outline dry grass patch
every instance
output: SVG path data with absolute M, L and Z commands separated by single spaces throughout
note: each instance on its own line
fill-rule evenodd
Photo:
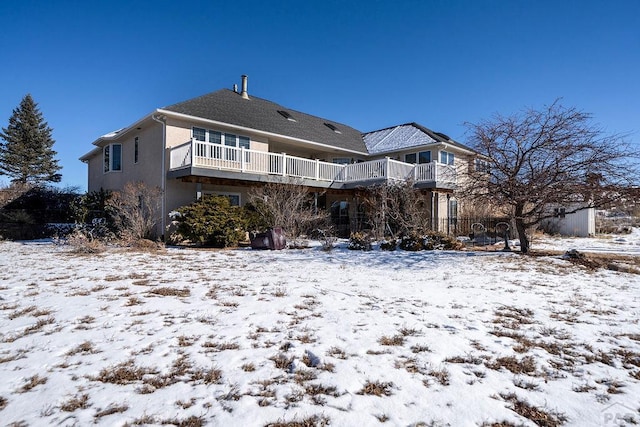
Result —
M 280 421 L 265 424 L 265 427 L 325 427 L 330 425 L 332 423 L 328 417 L 324 416 L 313 415 L 313 416 L 305 418 L 301 420 L 295 419 L 291 421 Z
M 155 370 L 136 366 L 134 360 L 130 360 L 101 370 L 97 377 L 89 377 L 90 380 L 119 385 L 123 385 L 130 384 L 135 382 L 142 381 L 145 375 L 154 374 L 158 373 Z
M 427 371 L 427 375 L 433 378 L 440 384 L 447 387 L 450 383 L 450 374 L 448 370 L 442 368 L 440 369 L 432 369 Z M 423 382 L 428 387 L 428 381 L 427 383 Z
M 36 386 L 45 384 L 46 383 L 48 379 L 45 377 L 41 377 L 37 374 L 27 379 L 29 380 L 20 388 L 18 392 L 20 393 L 24 393 L 29 391 L 36 387 Z
M 35 311 L 38 308 L 34 305 L 31 306 L 27 307 L 26 307 L 22 309 L 14 311 L 7 316 L 11 320 L 27 315 Z
M 344 350 L 338 347 L 334 346 L 328 349 L 326 354 L 335 358 L 343 360 L 346 360 L 348 357 Z
M 0 364 L 9 362 L 21 359 L 26 358 L 27 350 L 22 349 L 17 351 L 17 352 L 12 354 L 8 351 L 4 352 L 1 353 L 0 360 Z
M 296 370 L 294 377 L 294 381 L 299 384 L 303 384 L 305 382 L 317 379 L 317 375 L 314 371 L 310 370 L 302 369 L 298 369 L 300 370 Z
M 103 409 L 99 409 L 94 416 L 94 418 L 99 418 L 111 415 L 118 413 L 122 413 L 127 411 L 130 408 L 126 405 L 113 405 Z
M 482 358 L 473 356 L 471 355 L 466 355 L 464 356 L 457 356 L 451 357 L 444 359 L 444 362 L 450 363 L 467 364 L 478 365 L 482 364 L 483 360 Z
M 169 419 L 162 419 L 154 417 L 147 415 L 144 416 L 133 421 L 123 424 L 123 427 L 137 426 L 146 425 L 172 425 L 180 427 L 200 427 L 206 425 L 205 421 L 203 417 L 193 416 L 188 417 L 184 419 L 173 418 Z
M 386 382 L 374 381 L 376 382 L 367 381 L 361 390 L 357 392 L 357 394 L 364 395 L 384 396 L 388 396 L 392 395 L 393 382 Z
M 246 372 L 254 372 L 256 369 L 255 365 L 252 363 L 246 363 L 241 366 L 241 369 Z
M 156 288 L 147 292 L 150 294 L 162 296 L 189 297 L 191 294 L 190 289 L 186 288 L 181 289 L 168 287 L 162 287 Z
M 179 347 L 185 347 L 193 345 L 199 338 L 199 336 L 183 336 L 185 335 L 177 337 Z
M 380 344 L 384 346 L 402 346 L 405 342 L 405 338 L 403 335 L 399 334 L 391 337 L 387 336 L 383 336 L 378 340 L 379 344 Z
M 5 397 L 1 396 L 0 397 L 0 411 L 6 408 L 8 401 Z
M 128 307 L 131 306 L 140 305 L 144 303 L 142 300 L 136 297 L 130 297 L 124 305 L 124 306 Z
M 93 343 L 89 341 L 85 341 L 74 348 L 70 350 L 65 354 L 68 356 L 72 356 L 78 354 L 94 354 L 98 352 L 99 351 L 95 348 Z
M 238 350 L 240 347 L 238 343 L 230 342 L 218 342 L 220 343 L 206 341 L 208 342 L 203 343 L 202 346 L 210 351 L 214 351 L 218 352 L 228 350 Z
M 534 358 L 530 356 L 526 356 L 519 360 L 515 357 L 510 356 L 506 357 L 499 357 L 493 362 L 485 362 L 486 366 L 491 369 L 498 370 L 503 367 L 511 372 L 515 374 L 531 374 L 535 372 L 536 366 Z
M 293 356 L 289 357 L 282 353 L 280 353 L 270 358 L 274 363 L 276 368 L 282 369 L 287 371 L 291 370 L 293 366 L 294 358 Z
M 71 398 L 67 401 L 63 403 L 60 407 L 61 410 L 67 412 L 72 412 L 78 409 L 86 409 L 88 406 L 89 398 L 88 394 L 82 394 L 84 395 L 76 396 Z
M 508 394 L 501 394 L 501 397 L 506 401 L 512 403 L 511 409 L 519 415 L 530 420 L 539 426 L 552 427 L 557 427 L 562 425 L 568 419 L 562 414 L 552 412 L 548 412 L 535 407 L 520 399 L 513 393 Z

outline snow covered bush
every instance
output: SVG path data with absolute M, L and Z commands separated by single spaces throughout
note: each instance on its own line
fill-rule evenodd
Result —
M 406 251 L 419 251 L 425 248 L 423 245 L 424 240 L 422 236 L 415 234 L 409 234 L 402 237 L 400 241 L 399 247 Z
M 396 239 L 392 239 L 388 240 L 385 239 L 380 242 L 380 249 L 384 251 L 395 251 L 398 245 L 398 243 Z
M 351 233 L 348 246 L 348 249 L 352 250 L 356 250 L 369 251 L 372 249 L 371 244 L 371 237 L 365 233 L 359 232 Z

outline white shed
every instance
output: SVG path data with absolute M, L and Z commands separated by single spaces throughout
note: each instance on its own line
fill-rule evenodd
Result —
M 545 220 L 542 225 L 545 230 L 552 233 L 556 233 L 564 236 L 587 237 L 595 235 L 595 208 L 590 208 L 582 209 L 573 213 L 565 213 L 573 210 L 577 207 L 575 206 L 565 206 L 553 208 L 555 217 Z

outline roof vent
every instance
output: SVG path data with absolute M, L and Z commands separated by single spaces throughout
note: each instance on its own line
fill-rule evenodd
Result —
M 297 122 L 296 121 L 290 113 L 284 110 L 277 110 L 278 113 L 288 120 L 293 122 Z
M 328 123 L 325 122 L 324 125 L 326 126 L 334 132 L 340 134 L 341 134 L 341 132 L 335 125 Z
M 243 75 L 241 76 L 242 82 L 242 88 L 241 95 L 243 99 L 249 99 L 248 93 L 247 90 L 248 81 L 248 77 L 247 75 Z

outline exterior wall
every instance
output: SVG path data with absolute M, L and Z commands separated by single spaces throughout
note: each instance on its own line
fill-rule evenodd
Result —
M 595 235 L 595 208 L 588 208 L 570 214 L 566 214 L 564 218 L 552 218 L 543 222 L 543 227 L 552 232 L 565 236 L 586 237 Z
M 110 190 L 121 190 L 127 182 L 142 181 L 152 187 L 162 187 L 163 176 L 162 172 L 162 126 L 155 122 L 148 122 L 139 130 L 134 130 L 111 140 L 102 141 L 100 148 L 88 161 L 88 191 L 93 192 L 101 189 Z M 119 142 L 122 146 L 121 171 L 104 172 L 103 153 L 103 146 Z M 134 163 L 135 137 L 138 137 L 138 163 Z

